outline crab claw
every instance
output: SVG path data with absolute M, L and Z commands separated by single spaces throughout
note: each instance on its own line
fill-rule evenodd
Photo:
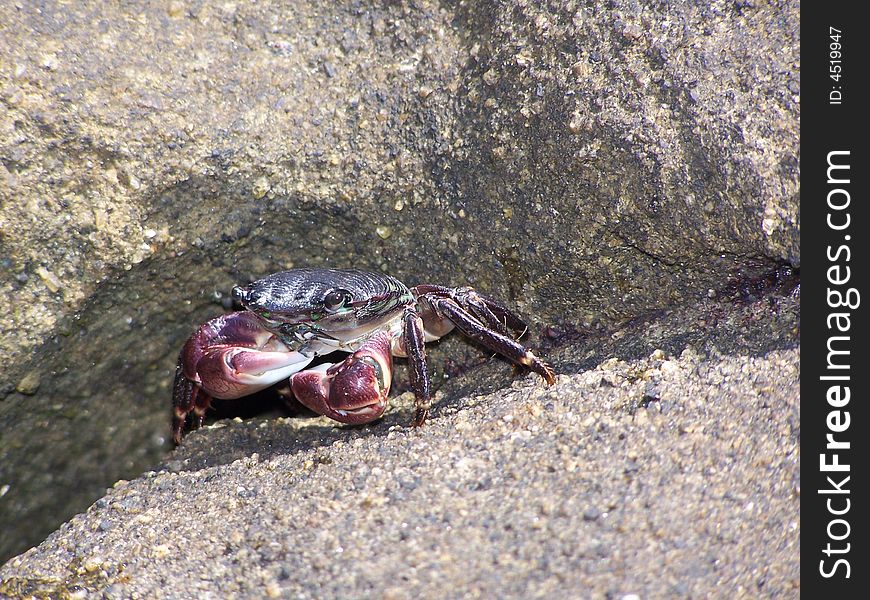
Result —
M 235 399 L 254 393 L 289 377 L 309 364 L 315 356 L 292 351 L 261 326 L 253 314 L 238 312 L 212 319 L 191 336 L 180 353 L 173 391 L 174 412 L 172 426 L 173 441 L 179 444 L 190 413 L 194 413 L 194 426 L 201 425 L 212 398 Z
M 291 388 L 296 399 L 311 410 L 340 422 L 351 424 L 369 423 L 380 417 L 386 409 L 392 374 L 391 337 L 385 332 L 379 332 L 371 337 L 363 346 L 344 361 L 336 365 L 325 364 L 294 374 L 291 378 Z
M 312 361 L 314 355 L 306 356 L 298 352 L 282 352 L 255 350 L 245 348 L 231 347 L 207 351 L 197 364 L 197 370 L 203 390 L 213 397 L 223 399 L 236 399 L 259 391 L 293 375 Z

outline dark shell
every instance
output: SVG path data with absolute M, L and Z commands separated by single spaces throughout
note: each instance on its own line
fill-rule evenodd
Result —
M 412 293 L 403 283 L 392 277 L 383 274 L 352 269 L 301 268 L 276 273 L 251 283 L 247 286 L 234 288 L 233 293 L 235 299 L 246 308 L 270 321 L 295 324 L 328 319 L 336 325 L 362 325 L 371 321 L 380 321 L 388 314 L 415 301 Z M 329 315 L 324 308 L 324 300 L 329 293 L 338 290 L 344 290 L 350 293 L 350 310 L 341 315 Z

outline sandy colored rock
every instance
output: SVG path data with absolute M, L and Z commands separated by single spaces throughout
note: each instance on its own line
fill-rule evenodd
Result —
M 0 568 L 0 593 L 60 595 L 71 588 L 118 598 L 167 596 L 181 599 L 218 596 L 310 598 L 377 597 L 404 598 L 502 597 L 576 598 L 578 589 L 588 598 L 663 597 L 781 597 L 799 594 L 799 350 L 772 351 L 758 357 L 734 356 L 705 357 L 690 349 L 675 357 L 615 361 L 578 375 L 562 375 L 550 389 L 531 376 L 517 381 L 508 390 L 468 397 L 443 409 L 421 430 L 387 423 L 343 430 L 322 419 L 229 423 L 192 434 L 159 470 L 120 484 L 39 546 Z
M 155 467 L 167 451 L 167 409 L 176 353 L 195 326 L 227 309 L 231 286 L 294 265 L 350 266 L 386 271 L 409 283 L 470 284 L 516 307 L 532 324 L 532 341 L 547 346 L 553 334 L 576 351 L 552 360 L 563 375 L 582 373 L 610 357 L 582 345 L 582 332 L 618 335 L 621 324 L 696 305 L 739 281 L 761 281 L 782 266 L 799 267 L 799 14 L 796 4 L 625 4 L 590 7 L 573 1 L 550 7 L 519 0 L 507 4 L 250 2 L 136 5 L 23 4 L 0 14 L 0 289 L 0 348 L 5 358 L 0 391 L 0 503 L 0 557 L 20 552 L 99 497 L 107 486 Z M 486 358 L 458 340 L 448 340 L 432 352 L 437 382 L 454 401 L 503 386 L 507 375 L 447 379 L 446 373 Z M 685 327 L 662 347 L 678 356 L 690 338 L 698 348 L 724 336 L 734 357 L 771 331 L 756 320 L 721 332 L 704 328 L 705 342 Z M 16 389 L 30 372 L 40 376 L 31 396 Z M 793 341 L 763 344 L 767 352 L 791 349 Z M 734 314 L 727 305 L 711 322 Z

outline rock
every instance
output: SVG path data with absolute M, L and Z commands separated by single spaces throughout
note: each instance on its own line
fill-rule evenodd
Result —
M 0 481 L 11 487 L 2 500 L 0 557 L 19 552 L 98 497 L 113 480 L 135 477 L 165 455 L 168 403 L 176 353 L 196 325 L 218 314 L 231 286 L 295 264 L 383 269 L 409 283 L 470 284 L 514 306 L 533 323 L 532 333 L 606 331 L 663 309 L 688 307 L 737 280 L 759 280 L 783 263 L 799 268 L 799 104 L 793 81 L 799 81 L 799 15 L 796 7 L 632 3 L 589 8 L 568 2 L 556 10 L 526 2 L 445 5 L 425 0 L 409 5 L 275 5 L 74 6 L 49 2 L 0 14 L 0 100 L 0 165 L 3 296 L 16 301 L 0 304 L 3 400 L 0 404 Z M 448 360 L 472 351 L 458 340 L 448 340 L 431 355 L 441 384 Z M 595 367 L 579 347 L 556 368 L 568 374 Z M 13 391 L 30 371 L 43 374 L 32 397 Z M 477 374 L 469 385 L 487 387 Z
M 29 372 L 20 380 L 15 389 L 18 393 L 26 395 L 32 395 L 36 393 L 40 384 L 40 373 L 34 370 Z
M 792 597 L 799 589 L 799 348 L 711 355 L 701 347 L 671 359 L 680 368 L 663 370 L 648 351 L 633 359 L 619 345 L 601 349 L 626 357 L 595 369 L 621 385 L 604 387 L 584 374 L 565 374 L 549 389 L 531 375 L 506 388 L 440 405 L 424 428 L 406 427 L 410 404 L 388 413 L 383 422 L 356 428 L 338 427 L 325 419 L 283 419 L 238 423 L 191 432 L 166 466 L 109 490 L 104 497 L 38 546 L 0 567 L 0 596 L 26 593 L 57 597 L 74 588 L 96 596 L 197 598 L 213 594 L 237 597 L 444 597 L 447 588 L 451 596 L 575 598 L 578 588 L 590 597 L 734 596 L 749 588 L 756 597 Z M 678 317 L 632 329 L 627 336 L 672 351 L 668 340 Z M 637 373 L 657 372 L 661 399 L 633 412 L 647 385 Z M 794 305 L 785 299 L 774 322 L 792 323 Z M 763 307 L 755 304 L 734 317 L 743 320 Z

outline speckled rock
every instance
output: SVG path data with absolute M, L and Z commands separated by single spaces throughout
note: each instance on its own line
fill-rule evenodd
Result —
M 413 399 L 402 397 L 383 422 L 360 428 L 338 428 L 323 418 L 228 422 L 190 434 L 164 464 L 134 481 L 120 481 L 85 512 L 73 518 L 43 543 L 0 567 L 0 595 L 58 597 L 71 590 L 106 598 L 351 598 L 576 598 L 579 589 L 585 598 L 733 597 L 776 598 L 799 594 L 799 349 L 764 350 L 763 342 L 789 346 L 795 306 L 786 299 L 772 312 L 767 301 L 740 309 L 740 319 L 764 318 L 773 325 L 767 335 L 744 342 L 737 355 L 691 344 L 676 356 L 668 350 L 678 315 L 632 328 L 604 343 L 617 355 L 580 374 L 563 375 L 548 389 L 531 375 L 497 392 L 465 396 L 439 409 L 425 428 L 407 428 L 396 415 L 410 411 Z M 699 319 L 714 317 L 713 309 L 690 314 Z M 648 354 L 641 358 L 619 358 L 620 353 Z M 643 345 L 622 346 L 626 339 L 643 340 Z
M 717 2 L 666 7 L 631 1 L 594 9 L 572 1 L 550 9 L 531 2 L 447 4 L 422 1 L 391 3 L 256 3 L 125 5 L 22 4 L 0 15 L 0 288 L 0 348 L 6 360 L 0 379 L 0 529 L 18 531 L 0 540 L 0 557 L 22 549 L 98 496 L 105 485 L 153 466 L 166 450 L 166 406 L 175 352 L 195 325 L 219 313 L 231 285 L 291 265 L 332 265 L 381 269 L 409 281 L 475 285 L 513 304 L 536 324 L 566 330 L 611 326 L 662 308 L 696 303 L 735 277 L 753 277 L 784 261 L 799 266 L 799 19 L 796 5 Z

